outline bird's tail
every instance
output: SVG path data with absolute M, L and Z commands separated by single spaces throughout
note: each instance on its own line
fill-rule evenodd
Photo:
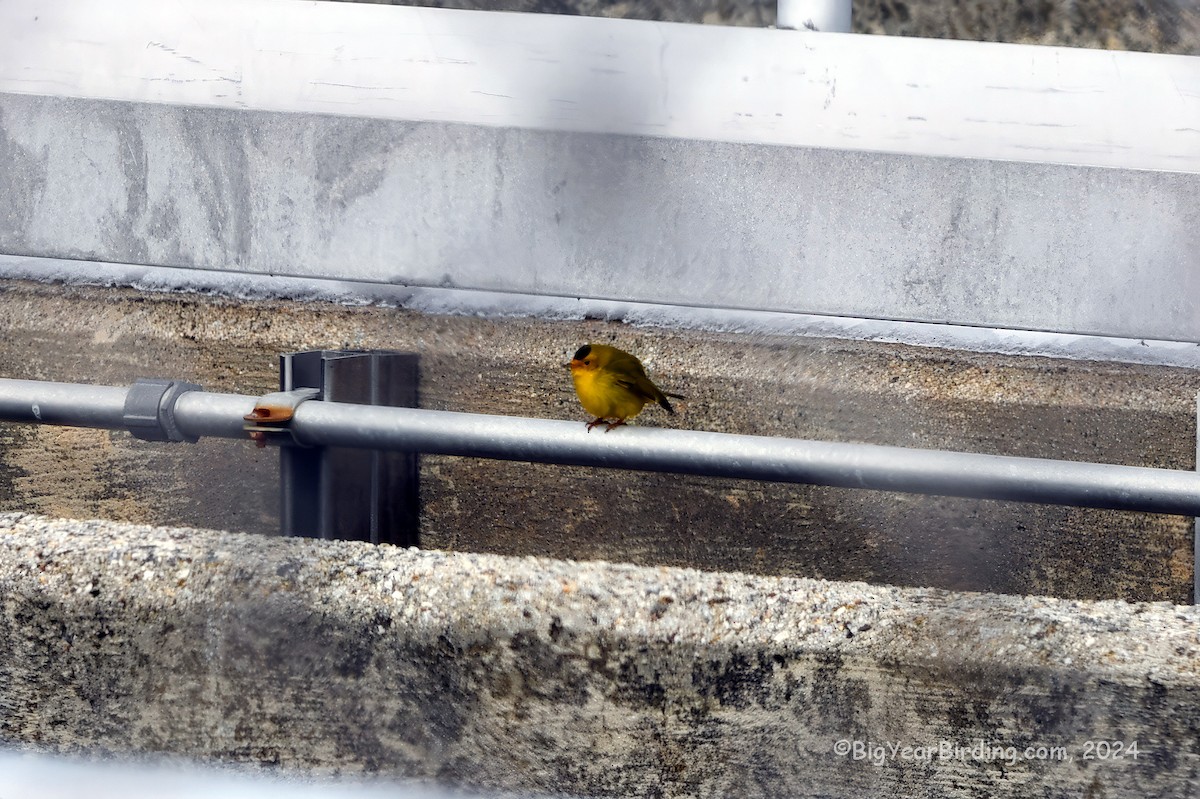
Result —
M 677 399 L 686 399 L 681 395 L 665 392 L 661 392 L 657 402 L 669 413 L 674 414 L 675 412 L 671 404 L 667 398 L 669 397 Z

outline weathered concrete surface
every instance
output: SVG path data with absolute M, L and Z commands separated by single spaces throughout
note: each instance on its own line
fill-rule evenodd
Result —
M 421 406 L 440 409 L 585 420 L 561 363 L 584 341 L 609 341 L 641 355 L 659 383 L 688 397 L 675 418 L 649 408 L 638 424 L 1194 469 L 1195 400 L 1200 374 L 1190 370 L 973 354 L 864 342 L 639 329 L 612 322 L 440 317 L 390 309 L 275 300 L 250 302 L 186 295 L 4 283 L 0 289 L 0 376 L 126 385 L 140 375 L 190 379 L 216 392 L 257 393 L 276 390 L 276 353 L 319 348 L 405 348 L 422 354 Z M 423 546 L 448 549 L 629 562 L 1007 593 L 1188 602 L 1192 592 L 1191 520 L 1176 517 L 460 459 L 426 456 L 421 473 Z M 232 441 L 205 441 L 196 446 L 146 444 L 119 433 L 0 424 L 0 507 L 64 516 L 274 532 L 277 524 L 277 457 Z
M 73 524 L 7 513 L 0 526 L 0 739 L 58 751 L 173 754 L 347 773 L 370 772 L 433 779 L 476 788 L 612 796 L 1026 797 L 1031 796 L 1192 797 L 1200 790 L 1200 610 L 1160 604 L 1095 603 L 954 593 L 671 569 L 435 552 L 89 522 Z M 877 762 L 834 753 L 839 741 L 945 749 L 944 757 L 878 753 Z M 1087 741 L 1137 742 L 1137 757 L 1088 759 L 1114 750 Z M 1015 751 L 989 759 L 969 754 L 976 742 Z M 1062 757 L 1037 758 L 1036 747 L 1063 747 Z

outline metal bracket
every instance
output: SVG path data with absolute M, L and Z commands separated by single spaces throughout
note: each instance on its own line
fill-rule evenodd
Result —
M 266 446 L 270 435 L 288 434 L 292 444 L 298 446 L 306 446 L 297 440 L 290 428 L 290 423 L 298 406 L 307 400 L 314 399 L 320 395 L 320 390 L 313 388 L 302 388 L 289 391 L 275 392 L 262 396 L 251 413 L 244 416 L 244 428 L 259 449 Z
M 281 530 L 284 535 L 387 543 L 399 546 L 416 546 L 419 541 L 419 473 L 417 453 L 409 451 L 371 451 L 333 446 L 297 447 L 280 447 Z M 280 359 L 280 389 L 286 394 L 297 389 L 319 390 L 323 402 L 398 407 L 418 407 L 419 360 L 416 354 L 391 351 L 319 350 L 284 354 Z
M 174 412 L 176 400 L 185 393 L 204 390 L 198 384 L 173 380 L 138 378 L 127 392 L 123 412 L 123 423 L 135 438 L 148 441 L 197 442 L 199 437 L 185 435 L 177 425 Z

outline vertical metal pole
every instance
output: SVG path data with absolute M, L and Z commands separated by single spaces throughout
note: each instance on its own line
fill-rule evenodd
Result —
M 851 32 L 852 0 L 777 0 L 777 28 L 788 29 L 846 33 Z
M 281 449 L 282 517 L 284 534 L 411 546 L 418 544 L 418 467 L 416 453 L 371 451 L 331 447 L 315 448 L 285 447 Z M 281 389 L 286 390 L 307 387 L 318 388 L 325 401 L 404 407 L 417 407 L 418 358 L 415 354 L 386 351 L 314 351 L 281 356 Z

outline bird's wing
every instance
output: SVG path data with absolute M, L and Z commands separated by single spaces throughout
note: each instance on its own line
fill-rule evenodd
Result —
M 664 393 L 647 376 L 641 363 L 632 356 L 619 355 L 608 365 L 618 376 L 614 382 L 618 385 L 643 398 L 648 401 L 657 403 L 671 414 L 674 410 Z
M 659 392 L 646 375 L 642 366 L 634 357 L 622 354 L 613 358 L 607 368 L 615 375 L 614 383 L 639 396 L 651 401 L 657 401 Z
M 653 402 L 658 402 L 663 393 L 643 374 L 638 375 L 621 375 L 615 380 L 616 384 L 636 395 Z
M 640 369 L 638 375 L 622 376 L 617 379 L 616 383 L 632 393 L 648 401 L 656 403 L 673 415 L 674 410 L 666 396 Z

